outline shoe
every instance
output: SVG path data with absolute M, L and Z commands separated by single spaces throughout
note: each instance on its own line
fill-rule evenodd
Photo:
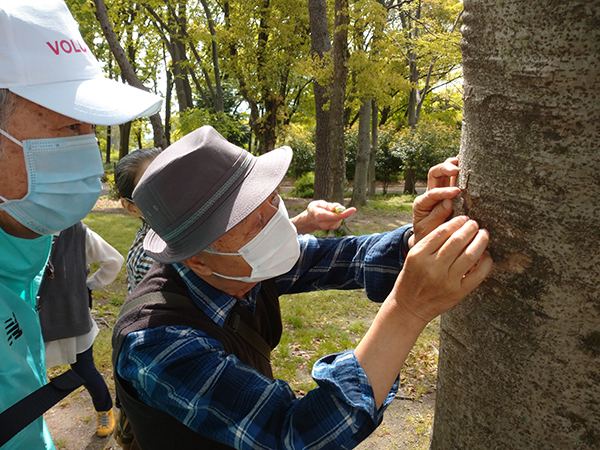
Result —
M 102 412 L 97 412 L 97 436 L 102 437 L 106 437 L 112 433 L 114 429 L 115 425 L 115 420 L 113 410 Z

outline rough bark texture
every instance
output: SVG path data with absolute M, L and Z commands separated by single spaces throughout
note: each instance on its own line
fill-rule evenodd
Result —
M 350 202 L 350 206 L 360 207 L 367 205 L 367 185 L 370 153 L 371 109 L 371 98 L 363 99 L 360 107 L 359 116 L 359 126 L 357 148 L 353 186 L 352 197 Z
M 346 64 L 348 57 L 348 26 L 349 22 L 348 9 L 348 0 L 335 0 L 335 25 L 333 51 L 334 74 L 330 94 L 330 172 L 331 176 L 330 195 L 328 200 L 341 203 L 344 201 L 344 191 L 346 178 L 345 173 L 344 121 L 344 112 L 345 94 L 348 70 Z
M 600 237 L 600 151 L 600 3 L 594 0 L 548 1 L 523 1 L 467 0 L 463 19 L 464 117 L 459 184 L 464 190 L 456 209 L 478 219 L 490 232 L 495 269 L 483 285 L 442 319 L 438 390 L 431 449 L 599 449 L 600 445 Z
M 330 172 L 329 149 L 329 110 L 324 110 L 327 100 L 327 86 L 322 86 L 315 79 L 313 86 L 315 101 L 316 131 L 315 158 L 315 168 L 314 199 L 324 199 L 329 197 Z M 311 52 L 314 57 L 322 58 L 326 52 L 331 51 L 331 40 L 328 29 L 327 12 L 327 5 L 325 0 L 308 0 L 310 24 L 311 42 Z

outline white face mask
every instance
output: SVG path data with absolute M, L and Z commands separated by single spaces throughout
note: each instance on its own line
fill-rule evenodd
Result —
M 213 274 L 226 279 L 241 281 L 249 283 L 254 283 L 279 276 L 289 271 L 299 259 L 300 251 L 296 229 L 289 219 L 283 200 L 279 199 L 279 206 L 277 211 L 260 233 L 235 253 L 224 253 L 206 250 L 204 252 L 219 255 L 225 255 L 242 256 L 252 269 L 251 275 L 246 277 L 230 277 L 213 272 Z

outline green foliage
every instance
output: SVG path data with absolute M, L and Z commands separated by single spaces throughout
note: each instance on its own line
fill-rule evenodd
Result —
M 293 152 L 293 158 L 287 173 L 287 177 L 292 178 L 298 178 L 306 173 L 314 171 L 315 159 L 315 139 L 314 130 L 311 132 L 304 131 L 298 127 L 294 127 L 294 131 L 288 131 L 281 145 L 286 145 L 292 148 Z
M 375 164 L 376 180 L 384 182 L 384 193 L 388 183 L 397 181 L 405 169 L 415 169 L 419 180 L 425 180 L 430 167 L 443 161 L 449 157 L 457 155 L 460 147 L 460 130 L 439 121 L 425 121 L 413 130 L 409 128 L 399 132 L 388 126 L 380 128 Z M 349 180 L 354 178 L 356 152 L 357 146 L 357 130 L 355 126 L 345 134 L 346 154 L 346 175 Z
M 290 195 L 302 198 L 312 198 L 314 195 L 314 181 L 315 177 L 314 172 L 309 172 L 304 174 L 299 178 L 298 178 L 294 184 L 294 188 Z
M 413 169 L 416 171 L 417 179 L 425 180 L 430 167 L 439 163 L 450 157 L 458 155 L 460 147 L 460 130 L 448 126 L 442 123 L 437 122 L 425 123 L 421 124 L 414 129 L 405 129 L 399 135 L 395 143 L 395 150 L 401 155 L 405 169 Z
M 114 177 L 114 173 L 105 173 L 103 177 L 103 181 L 108 184 L 109 189 L 108 190 L 108 199 L 113 200 L 115 201 L 120 199 L 120 195 L 116 187 Z
M 250 134 L 248 126 L 239 119 L 235 119 L 229 115 L 220 112 L 213 113 L 206 109 L 189 109 L 181 113 L 175 114 L 172 119 L 171 123 L 175 131 L 172 136 L 172 141 L 174 142 L 193 131 L 205 125 L 209 125 L 213 127 L 230 142 L 241 147 L 245 147 L 249 140 Z

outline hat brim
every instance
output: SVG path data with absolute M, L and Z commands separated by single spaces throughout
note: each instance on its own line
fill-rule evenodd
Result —
M 151 93 L 107 78 L 102 75 L 94 78 L 88 79 L 9 88 L 14 93 L 26 99 L 65 116 L 87 123 L 98 125 L 116 125 L 128 122 L 136 118 L 153 115 L 161 109 L 162 99 L 158 96 Z
M 196 255 L 225 234 L 247 217 L 263 203 L 278 187 L 288 170 L 293 154 L 290 147 L 282 147 L 255 158 L 255 164 L 238 187 L 233 190 L 208 220 L 190 227 L 190 232 L 186 233 L 186 237 L 176 243 L 167 244 L 154 230 L 150 229 L 144 240 L 144 249 L 146 253 L 156 260 L 163 263 L 171 263 L 180 262 Z

